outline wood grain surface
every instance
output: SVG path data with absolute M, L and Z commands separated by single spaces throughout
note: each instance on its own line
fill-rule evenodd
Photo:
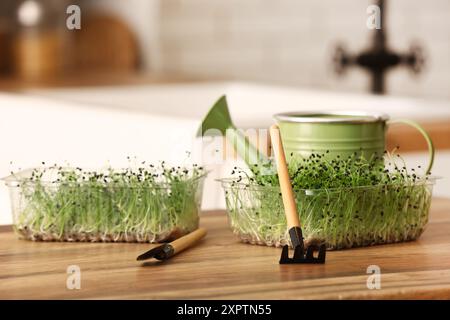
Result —
M 152 245 L 144 244 L 71 243 L 47 243 L 18 240 L 9 227 L 0 228 L 0 299 L 170 299 L 323 299 L 349 299 L 450 298 L 450 200 L 435 198 L 433 202 L 430 222 L 426 230 L 419 240 L 406 243 L 328 252 L 326 265 L 278 265 L 280 249 L 243 244 L 230 232 L 225 212 L 206 212 L 202 215 L 201 224 L 208 229 L 208 235 L 200 243 L 165 262 L 150 262 L 145 264 L 135 261 L 137 255 L 149 249 Z M 66 289 L 67 271 L 68 265 L 78 265 L 81 270 L 81 289 L 73 290 Z M 381 269 L 381 290 L 368 290 L 366 283 L 368 276 L 366 272 L 369 265 L 378 265 Z

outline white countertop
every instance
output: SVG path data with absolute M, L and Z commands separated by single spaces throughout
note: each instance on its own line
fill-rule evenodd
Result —
M 35 90 L 28 91 L 29 94 L 44 96 L 89 105 L 102 106 L 106 108 L 151 113 L 171 117 L 201 119 L 213 104 L 221 95 L 226 94 L 232 116 L 237 126 L 244 127 L 268 127 L 272 122 L 271 115 L 281 112 L 307 110 L 361 110 L 388 113 L 392 118 L 407 117 L 414 120 L 439 120 L 443 118 L 450 118 L 450 101 L 444 100 L 425 100 L 414 98 L 343 93 L 306 89 L 273 86 L 236 82 L 150 85 L 103 87 L 94 88 Z

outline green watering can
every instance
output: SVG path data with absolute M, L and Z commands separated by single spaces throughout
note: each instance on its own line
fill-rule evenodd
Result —
M 279 126 L 285 152 L 289 161 L 292 156 L 298 156 L 307 157 L 313 153 L 324 154 L 327 159 L 332 159 L 338 157 L 346 157 L 355 153 L 362 155 L 367 159 L 376 154 L 381 156 L 385 149 L 385 136 L 388 127 L 393 124 L 400 123 L 412 126 L 422 134 L 428 144 L 429 154 L 429 163 L 425 172 L 430 173 L 433 164 L 435 151 L 431 138 L 420 125 L 410 120 L 403 119 L 391 120 L 384 114 L 360 112 L 329 112 L 325 113 L 315 112 L 297 112 L 293 113 L 282 113 L 274 116 Z M 214 105 L 205 118 L 198 132 L 198 136 L 211 135 L 224 135 L 238 153 L 249 166 L 258 163 L 266 163 L 270 160 L 261 152 L 251 144 L 242 132 L 236 128 L 232 122 L 227 105 L 226 97 L 222 96 Z

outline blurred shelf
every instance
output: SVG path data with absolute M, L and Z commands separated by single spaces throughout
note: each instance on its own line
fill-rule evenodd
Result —
M 0 91 L 9 91 L 18 92 L 25 90 L 43 88 L 85 87 L 94 86 L 134 85 L 139 84 L 159 84 L 191 82 L 196 82 L 202 80 L 184 76 L 167 74 L 163 75 L 155 75 L 150 73 L 138 72 L 113 72 L 111 73 L 105 72 L 97 73 L 73 73 L 58 77 L 32 80 L 9 77 L 4 76 L 0 76 Z

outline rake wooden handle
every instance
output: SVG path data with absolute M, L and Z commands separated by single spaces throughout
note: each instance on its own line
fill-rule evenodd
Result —
M 287 222 L 289 229 L 293 227 L 300 227 L 300 223 L 299 219 L 295 200 L 289 175 L 286 159 L 280 134 L 280 130 L 276 124 L 275 124 L 270 127 L 270 132 L 272 147 L 274 152 L 281 191 Z
M 171 242 L 170 244 L 173 248 L 174 252 L 174 254 L 177 254 L 182 251 L 186 249 L 204 237 L 207 233 L 206 229 L 202 228 L 198 228 L 198 229 L 178 239 Z

